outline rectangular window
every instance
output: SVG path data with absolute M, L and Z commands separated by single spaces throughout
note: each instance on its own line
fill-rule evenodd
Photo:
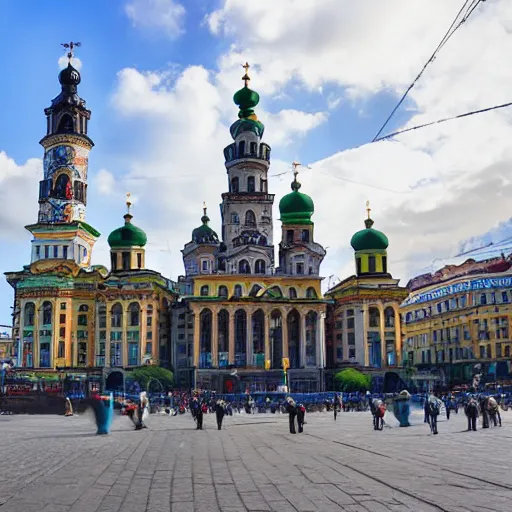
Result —
M 58 358 L 64 358 L 65 356 L 65 342 L 63 341 L 59 341 L 58 346 Z
M 66 259 L 68 258 L 68 246 L 63 246 L 63 258 Z
M 507 291 L 503 291 L 502 294 L 502 301 L 503 303 L 507 303 L 509 302 L 509 298 L 508 293 Z
M 65 314 L 60 314 L 59 316 L 59 320 L 60 324 L 65 324 L 66 322 L 66 314 L 64 313 Z M 62 308 L 62 303 L 61 305 L 61 310 Z M 65 304 L 64 305 L 65 307 Z
M 102 341 L 106 341 L 106 331 L 104 330 L 100 330 L 99 333 L 99 340 Z
M 111 335 L 110 337 L 111 341 L 121 341 L 122 339 L 122 332 L 120 331 L 111 331 Z
M 78 325 L 85 326 L 87 326 L 87 315 L 85 314 L 81 314 L 79 315 L 78 316 Z
M 336 336 L 336 340 L 338 341 L 342 341 L 343 339 L 343 334 L 341 333 L 337 333 Z
M 138 330 L 136 331 L 128 331 L 127 334 L 127 341 L 130 342 L 138 342 L 139 340 L 139 332 Z
M 110 346 L 110 362 L 112 367 L 117 367 L 122 366 L 122 352 L 121 343 L 111 343 Z
M 296 263 L 296 274 L 299 275 L 303 275 L 304 273 L 304 267 L 303 263 Z
M 376 260 L 375 256 L 369 256 L 369 273 L 375 273 L 376 271 Z
M 342 329 L 342 321 L 337 321 L 335 324 L 335 329 Z
M 355 348 L 349 348 L 349 359 L 355 359 Z
M 88 331 L 84 330 L 78 330 L 77 333 L 77 339 L 87 339 L 88 337 Z
M 286 233 L 286 239 L 287 243 L 292 243 L 294 240 L 294 231 L 292 230 L 287 230 Z
M 64 327 L 60 327 L 59 330 L 59 336 L 63 338 L 65 337 L 66 333 L 66 328 Z
M 122 268 L 125 270 L 130 270 L 131 267 L 130 262 L 130 253 L 128 252 L 122 252 Z
M 208 269 L 208 261 L 206 260 L 202 260 L 202 269 L 203 271 L 207 271 Z
M 150 330 L 151 331 L 147 331 L 146 335 L 146 339 L 149 341 L 152 340 L 153 336 L 153 332 Z
M 45 247 L 44 245 L 44 252 L 45 256 L 43 257 L 48 258 L 49 258 L 49 256 L 50 246 L 46 245 Z
M 355 323 L 353 316 L 352 318 L 347 318 L 347 329 L 354 329 Z
M 337 347 L 336 352 L 336 356 L 338 360 L 342 360 L 343 358 L 343 348 L 341 347 Z
M 53 246 L 53 256 L 54 258 L 58 258 L 58 246 Z
M 355 333 L 351 332 L 350 331 L 347 335 L 348 345 L 351 346 L 355 345 Z
M 139 346 L 138 343 L 128 343 L 128 365 L 131 366 L 135 366 L 139 364 L 138 350 Z
M 40 343 L 40 363 L 39 367 L 46 368 L 50 367 L 50 343 Z
M 301 236 L 301 240 L 304 242 L 309 243 L 310 239 L 310 235 L 309 230 L 302 230 Z
M 147 341 L 149 342 L 146 343 L 146 349 L 145 353 L 151 355 L 152 353 L 152 346 L 153 346 L 152 342 Z
M 40 259 L 40 246 L 36 246 L 35 250 L 36 254 L 36 259 Z
M 87 364 L 87 343 L 85 342 L 79 342 L 78 345 L 78 366 L 86 366 Z
M 148 315 L 146 319 L 146 325 L 147 327 L 151 327 L 152 325 L 152 316 L 150 315 Z
M 484 293 L 480 295 L 480 304 L 482 305 L 486 305 L 487 303 L 487 295 Z
M 138 268 L 141 269 L 142 267 L 142 255 L 143 254 L 139 253 L 137 255 L 137 260 Z
M 354 316 L 354 310 L 352 309 L 348 309 L 346 313 L 347 317 Z

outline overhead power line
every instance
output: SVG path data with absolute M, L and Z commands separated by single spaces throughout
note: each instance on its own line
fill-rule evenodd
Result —
M 459 19 L 463 11 L 470 2 L 470 0 L 466 0 L 440 42 L 433 53 L 424 65 L 421 70 L 413 81 L 408 87 L 379 130 L 371 142 L 374 142 L 378 140 L 380 135 L 398 109 L 404 101 L 411 90 L 420 78 L 426 69 L 435 59 L 438 53 L 453 35 L 456 31 L 469 17 L 478 5 L 485 0 L 474 0 L 469 6 L 466 12 L 459 21 Z

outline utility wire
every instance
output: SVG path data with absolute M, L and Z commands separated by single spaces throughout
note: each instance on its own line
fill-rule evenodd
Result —
M 466 0 L 435 50 L 431 56 L 427 61 L 419 73 L 413 81 L 408 87 L 397 104 L 391 112 L 384 123 L 375 136 L 372 141 L 373 142 L 377 141 L 380 135 L 398 109 L 404 101 L 411 90 L 420 78 L 426 69 L 435 59 L 440 50 L 448 41 L 456 31 L 469 17 L 474 10 L 483 0 L 474 0 L 475 3 L 470 5 L 467 12 L 462 18 L 456 26 L 456 24 L 462 12 L 468 4 L 470 0 Z

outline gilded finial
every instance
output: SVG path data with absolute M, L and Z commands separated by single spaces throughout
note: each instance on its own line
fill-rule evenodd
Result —
M 370 205 L 370 201 L 368 200 L 367 199 L 366 204 L 367 218 L 369 219 L 371 218 L 370 215 L 371 210 Z
M 248 87 L 248 83 L 250 80 L 250 78 L 248 74 L 248 71 L 250 67 L 250 66 L 247 61 L 246 63 L 241 66 L 244 68 L 245 72 L 244 77 L 243 75 L 242 79 L 244 82 L 245 87 Z
M 301 186 L 300 182 L 298 182 L 297 178 L 298 172 L 299 174 L 298 167 L 302 165 L 297 161 L 293 161 L 292 164 L 293 171 L 294 175 L 294 181 L 293 181 L 291 186 L 292 190 L 297 191 L 299 190 Z
M 210 219 L 209 218 L 207 215 L 207 206 L 206 202 L 203 202 L 203 215 L 201 218 L 201 222 L 202 220 L 203 224 L 207 225 Z
M 131 197 L 131 193 L 127 192 L 126 195 L 126 199 L 127 213 L 129 214 L 132 212 L 130 212 L 132 204 Z
M 365 219 L 365 225 L 367 229 L 369 229 L 373 226 L 374 222 L 371 218 L 370 215 L 371 210 L 370 206 L 370 202 L 368 199 L 366 202 L 367 219 Z
M 76 47 L 80 47 L 82 43 L 78 42 L 72 42 L 72 41 L 69 43 L 61 43 L 61 44 L 64 48 L 69 50 L 67 54 L 67 55 L 69 62 L 70 62 L 74 55 L 73 50 Z
M 203 202 L 203 211 L 205 217 L 207 214 L 207 206 L 206 202 Z

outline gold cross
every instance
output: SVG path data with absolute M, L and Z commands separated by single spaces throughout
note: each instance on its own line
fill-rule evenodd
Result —
M 245 69 L 245 74 L 242 78 L 244 81 L 245 86 L 248 86 L 248 82 L 250 79 L 249 74 L 248 76 L 248 71 L 250 67 L 250 66 L 247 62 L 241 66 Z
M 131 197 L 131 193 L 127 192 L 126 194 L 126 198 L 127 212 L 130 213 L 130 209 L 132 205 Z
M 72 42 L 72 41 L 69 43 L 61 43 L 61 44 L 64 48 L 69 49 L 67 56 L 69 60 L 71 60 L 74 54 L 73 53 L 73 49 L 76 47 L 80 47 L 82 43 L 78 42 Z
M 366 207 L 368 218 L 369 220 L 370 218 L 370 214 L 371 210 L 370 206 L 370 202 L 368 199 L 366 202 Z

